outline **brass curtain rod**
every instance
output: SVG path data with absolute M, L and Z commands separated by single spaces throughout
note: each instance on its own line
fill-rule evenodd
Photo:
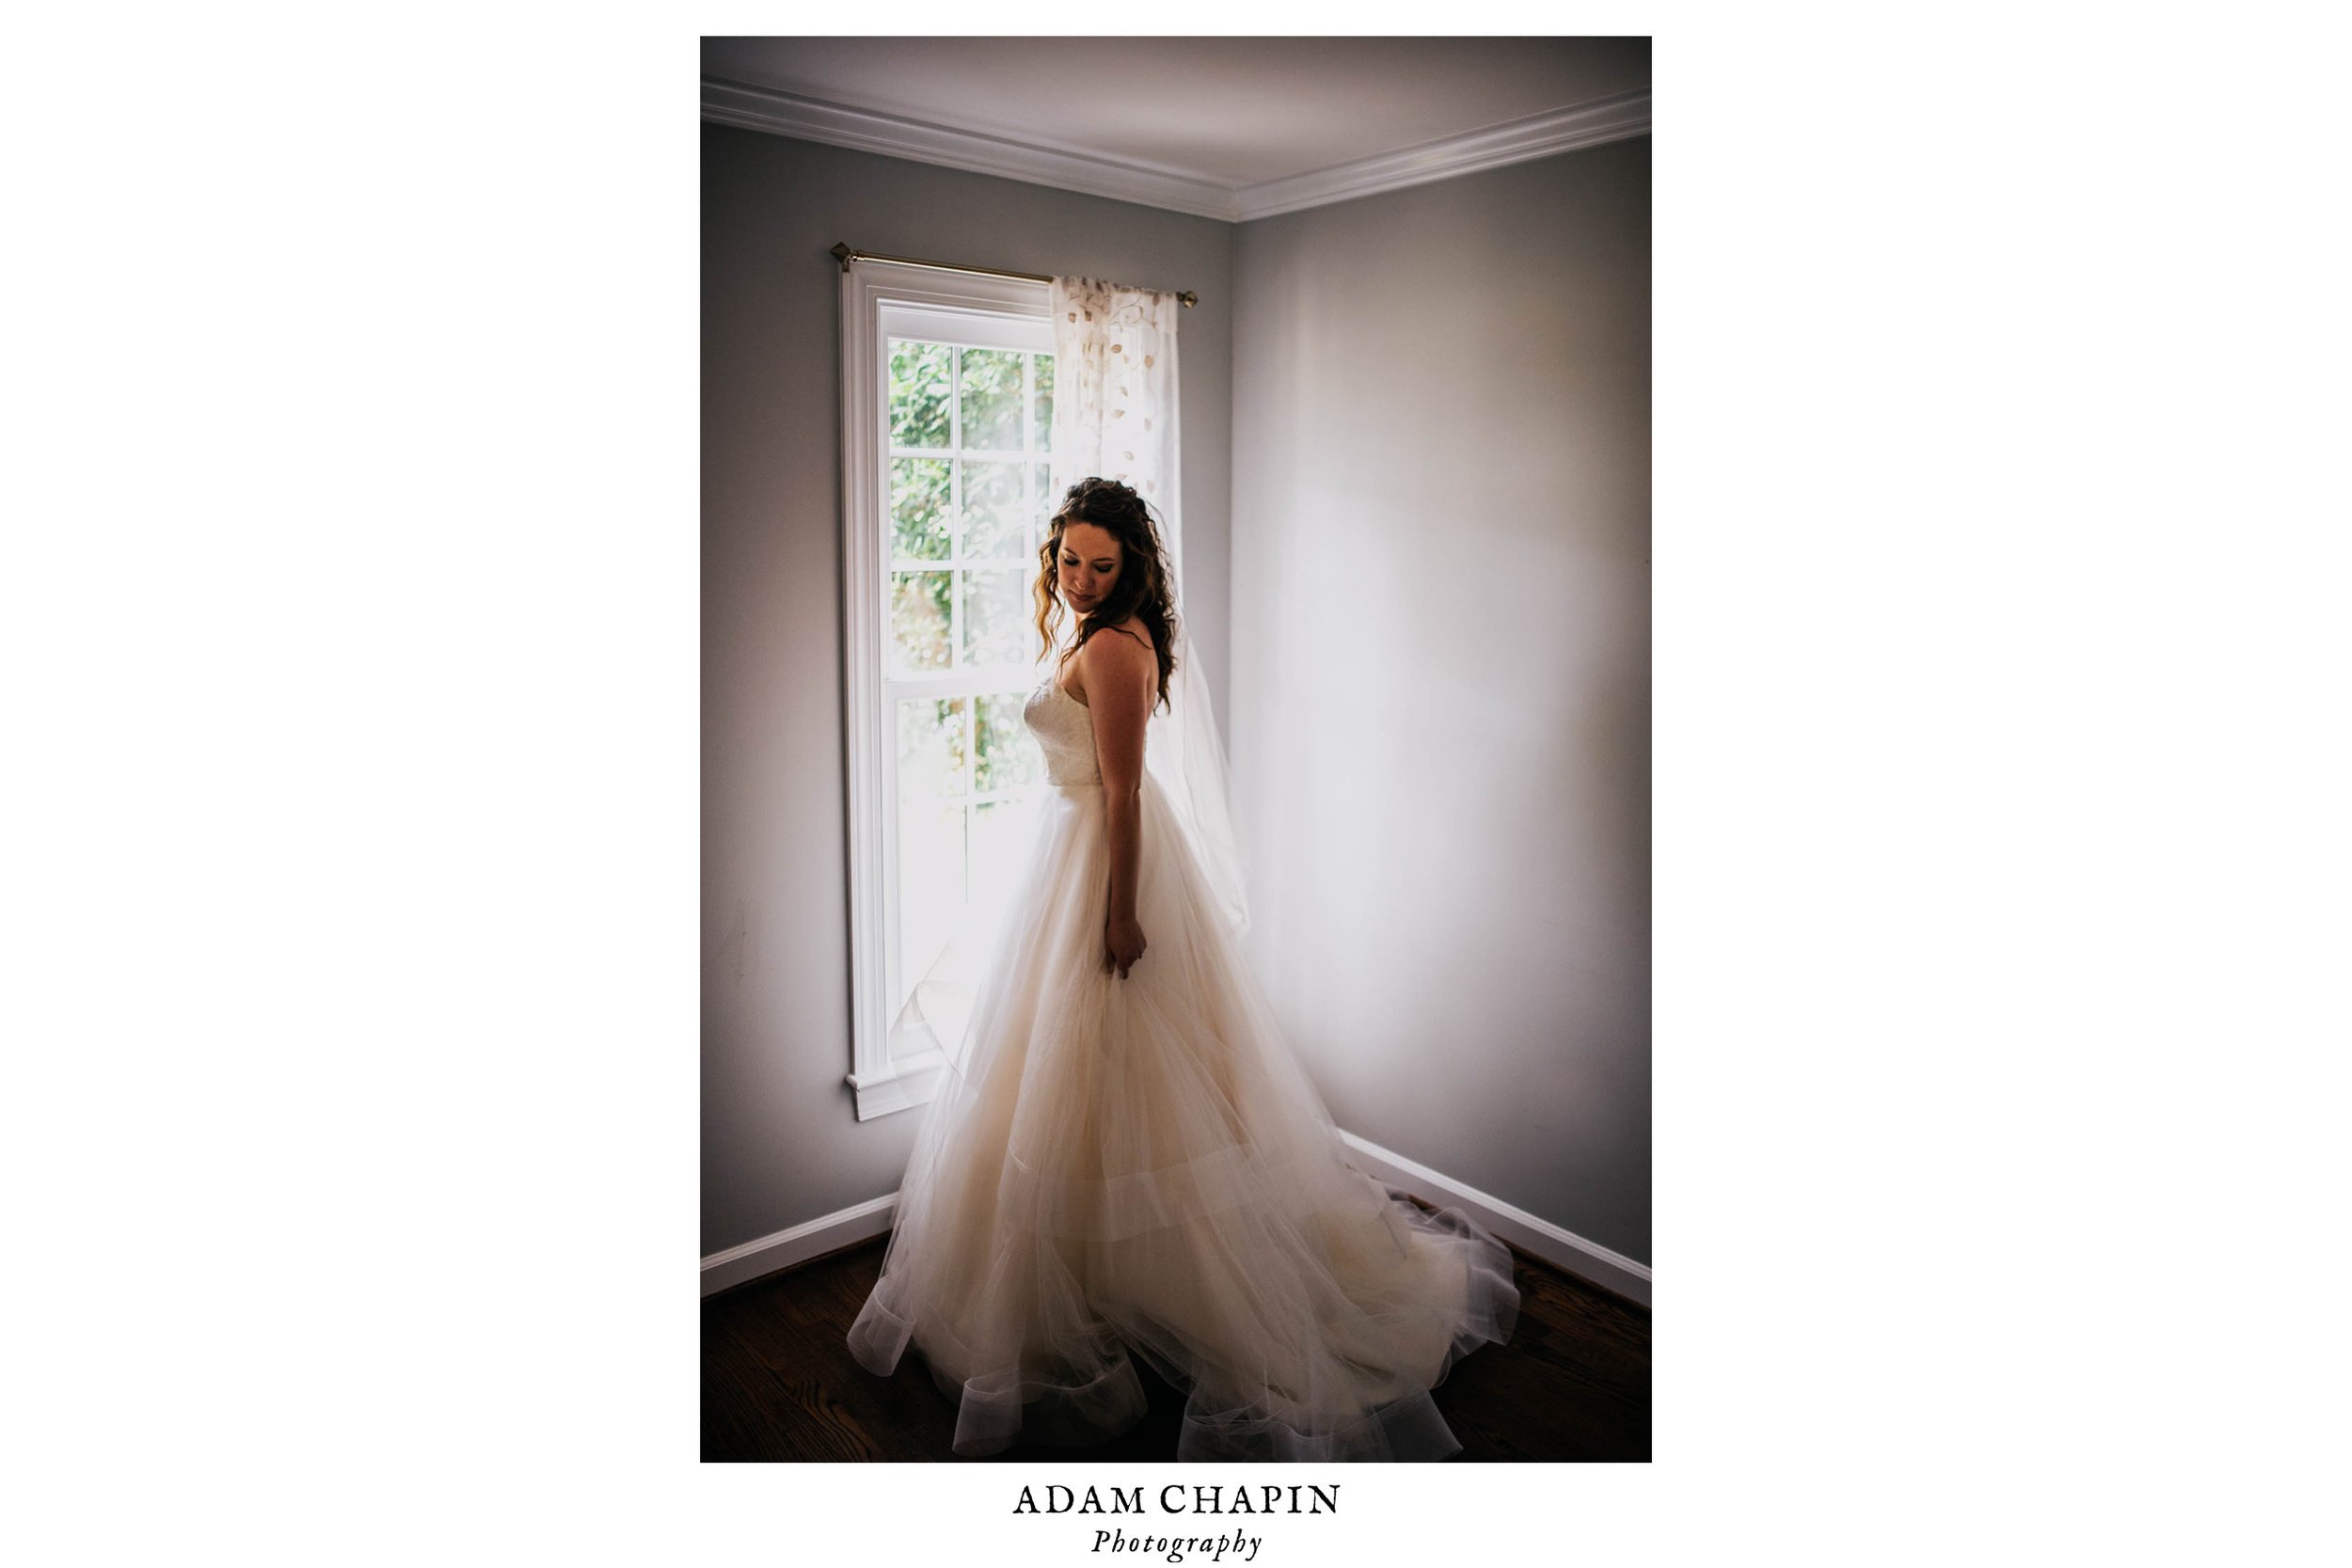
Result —
M 845 244 L 836 244 L 829 252 L 839 261 L 843 272 L 848 272 L 853 261 L 871 260 L 946 271 L 1050 283 L 1054 279 L 1049 276 L 953 264 L 852 249 Z M 1192 309 L 1198 302 L 1197 293 L 1185 291 L 1175 295 L 1183 307 Z

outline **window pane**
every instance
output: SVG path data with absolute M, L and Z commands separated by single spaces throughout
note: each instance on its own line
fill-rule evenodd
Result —
M 1039 498 L 1035 509 L 1035 525 L 1029 540 L 1029 553 L 1034 556 L 1043 546 L 1052 514 L 1057 509 L 1060 498 L 1052 494 L 1050 469 L 1046 464 L 1035 465 L 1033 495 Z
M 891 445 L 945 448 L 950 444 L 949 409 L 949 346 L 893 339 L 891 342 L 889 410 Z
M 965 885 L 964 806 L 901 798 L 898 824 L 898 866 L 897 908 L 900 943 L 900 996 L 894 1000 L 893 1011 L 944 949 L 963 907 Z
M 1019 557 L 1025 555 L 1029 505 L 1025 490 L 1029 465 L 1022 462 L 1000 462 L 965 459 L 963 465 L 964 529 L 963 553 L 968 557 Z
M 1024 610 L 1028 606 L 1030 573 L 1025 569 L 977 570 L 965 573 L 965 663 L 986 664 L 1021 662 L 1031 652 L 1038 641 L 1034 625 L 1025 625 Z
M 1023 393 L 1023 354 L 1018 351 L 977 349 L 961 350 L 962 448 L 1019 451 L 1024 447 L 1021 401 Z
M 904 559 L 945 560 L 951 554 L 950 463 L 946 459 L 900 458 L 891 461 L 890 507 L 894 558 Z
M 898 702 L 898 791 L 901 801 L 910 805 L 945 800 L 967 792 L 963 723 L 965 704 L 961 698 L 910 700 Z
M 1036 803 L 1033 800 L 979 803 L 974 808 L 970 840 L 970 886 L 974 898 L 1010 893 L 1026 863 L 1025 851 L 1033 839 Z
M 920 699 L 898 703 L 898 878 L 897 906 L 900 938 L 900 982 L 910 987 L 935 960 L 951 933 L 966 895 L 965 796 L 969 775 L 965 739 L 966 701 L 962 699 Z
M 893 572 L 892 577 L 891 610 L 892 633 L 891 673 L 899 674 L 947 668 L 950 661 L 950 573 L 944 571 Z
M 1014 692 L 984 695 L 977 697 L 974 743 L 975 788 L 983 792 L 1014 789 L 1042 782 L 1042 755 L 1022 719 L 1027 693 Z
M 1041 354 L 1033 356 L 1036 395 L 1036 450 L 1050 451 L 1054 394 L 1055 360 L 1053 356 Z

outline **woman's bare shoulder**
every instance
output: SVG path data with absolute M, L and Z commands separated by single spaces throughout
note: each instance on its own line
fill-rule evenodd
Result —
M 1137 683 L 1157 678 L 1157 654 L 1148 626 L 1137 617 L 1127 622 L 1100 628 L 1079 648 L 1076 657 L 1078 694 L 1085 701 L 1089 688 L 1104 682 Z
M 1080 652 L 1082 658 L 1089 657 L 1098 660 L 1112 658 L 1123 660 L 1145 657 L 1156 659 L 1156 650 L 1149 626 L 1138 617 L 1132 616 L 1127 620 L 1115 626 L 1104 626 L 1089 638 Z

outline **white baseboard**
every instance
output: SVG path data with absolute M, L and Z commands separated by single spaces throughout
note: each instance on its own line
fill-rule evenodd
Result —
M 1545 1262 L 1647 1307 L 1651 1302 L 1651 1270 L 1638 1262 L 1344 1131 L 1340 1133 L 1368 1173 L 1435 1206 L 1461 1208 L 1495 1235 Z M 702 1294 L 706 1296 L 887 1232 L 893 1222 L 898 1194 L 895 1192 L 707 1256 L 701 1259 Z
M 1646 1307 L 1651 1306 L 1651 1271 L 1649 1267 L 1343 1130 L 1340 1136 L 1357 1154 L 1368 1172 L 1434 1206 L 1461 1208 L 1493 1234 L 1547 1263 Z
M 706 1296 L 887 1232 L 892 1227 L 898 1194 L 895 1192 L 702 1258 L 701 1264 L 701 1293 Z

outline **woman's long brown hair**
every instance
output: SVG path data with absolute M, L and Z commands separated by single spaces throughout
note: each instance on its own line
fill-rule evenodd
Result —
M 1036 623 L 1043 643 L 1039 657 L 1053 645 L 1065 605 L 1058 594 L 1057 559 L 1066 529 L 1074 522 L 1091 523 L 1112 532 L 1122 547 L 1122 566 L 1117 582 L 1091 613 L 1078 617 L 1076 636 L 1056 668 L 1059 669 L 1099 630 L 1135 616 L 1143 621 L 1152 636 L 1157 661 L 1159 705 L 1168 704 L 1168 680 L 1175 667 L 1173 649 L 1178 626 L 1167 565 L 1157 529 L 1142 498 L 1129 485 L 1091 476 L 1071 486 L 1051 520 L 1040 556 L 1041 572 L 1034 586 Z

